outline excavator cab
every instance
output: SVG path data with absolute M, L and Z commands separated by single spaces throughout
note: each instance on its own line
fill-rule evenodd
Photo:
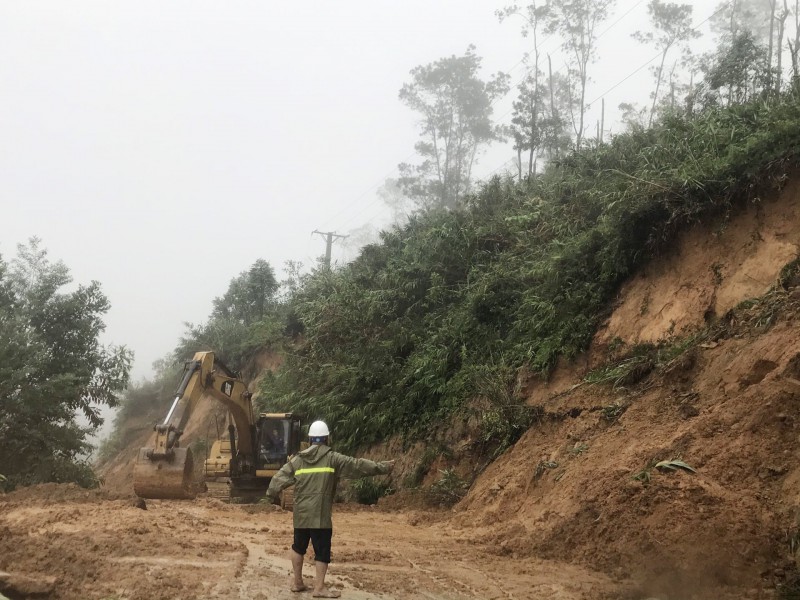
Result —
M 289 457 L 297 453 L 300 448 L 300 417 L 292 413 L 262 413 L 259 417 L 256 427 L 258 434 L 258 455 L 257 466 L 258 470 L 278 470 L 286 463 Z

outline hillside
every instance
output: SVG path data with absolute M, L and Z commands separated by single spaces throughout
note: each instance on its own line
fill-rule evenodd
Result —
M 533 385 L 527 401 L 542 408 L 542 420 L 478 478 L 466 499 L 457 508 L 455 523 L 475 525 L 504 554 L 574 561 L 622 578 L 633 577 L 646 592 L 669 598 L 717 598 L 727 590 L 734 597 L 756 597 L 793 577 L 799 532 L 800 456 L 798 409 L 800 402 L 800 340 L 796 334 L 800 308 L 800 281 L 794 277 L 779 283 L 783 268 L 797 259 L 800 246 L 800 182 L 795 176 L 779 195 L 747 206 L 727 220 L 696 227 L 682 235 L 673 250 L 635 275 L 623 286 L 613 313 L 597 334 L 589 354 L 578 364 L 562 366 L 549 385 Z M 609 383 L 592 385 L 584 382 L 589 368 L 626 353 L 628 358 L 607 371 Z M 662 342 L 662 360 L 632 362 L 631 347 L 646 342 Z M 660 471 L 652 466 L 658 461 L 680 459 L 697 471 Z

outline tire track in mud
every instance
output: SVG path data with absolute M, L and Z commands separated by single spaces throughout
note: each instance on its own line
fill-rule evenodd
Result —
M 310 593 L 297 594 L 289 590 L 291 579 L 291 564 L 288 556 L 279 556 L 268 551 L 264 541 L 256 539 L 242 540 L 245 548 L 245 559 L 233 581 L 221 583 L 210 591 L 214 598 L 238 598 L 244 600 L 285 600 L 311 597 Z M 385 600 L 386 596 L 369 593 L 357 589 L 350 584 L 347 577 L 331 573 L 326 579 L 329 586 L 340 591 L 345 598 L 356 600 Z M 310 591 L 313 585 L 314 564 L 307 561 L 304 566 L 304 580 Z

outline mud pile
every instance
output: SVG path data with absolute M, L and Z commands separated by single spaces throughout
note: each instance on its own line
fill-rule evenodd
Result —
M 227 505 L 213 499 L 136 503 L 133 499 L 64 486 L 46 486 L 0 497 L 0 592 L 13 600 L 24 598 L 46 598 L 54 600 L 193 600 L 197 599 L 288 600 L 300 596 L 290 591 L 288 548 L 292 538 L 291 514 L 266 506 Z M 492 555 L 470 530 L 455 528 L 441 519 L 423 519 L 424 515 L 402 512 L 386 513 L 355 506 L 334 515 L 333 559 L 327 582 L 351 600 L 463 598 L 500 600 L 510 598 L 536 598 L 554 600 L 616 600 L 626 595 L 626 588 L 600 573 L 572 565 L 536 559 L 511 559 Z M 305 572 L 307 585 L 311 585 L 314 568 L 309 551 Z

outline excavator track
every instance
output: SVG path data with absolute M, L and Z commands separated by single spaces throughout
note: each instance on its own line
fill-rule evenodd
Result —
M 212 481 L 206 480 L 207 494 L 209 497 L 222 499 L 223 500 L 229 500 L 231 495 L 230 490 L 230 483 L 227 481 Z

